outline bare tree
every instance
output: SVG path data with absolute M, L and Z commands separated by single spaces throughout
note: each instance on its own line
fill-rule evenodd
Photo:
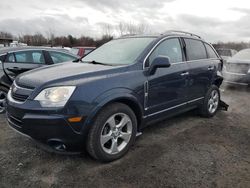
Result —
M 147 32 L 147 27 L 144 23 L 136 24 L 129 22 L 131 23 L 124 23 L 120 22 L 116 28 L 117 28 L 117 32 L 122 36 L 123 35 L 140 34 L 143 34 Z
M 126 24 L 121 22 L 120 22 L 117 27 L 118 32 L 120 36 L 127 34 L 126 33 Z
M 226 48 L 238 50 L 238 51 L 243 49 L 250 48 L 250 42 L 246 43 L 248 42 L 229 42 L 225 43 L 223 42 L 219 42 L 215 44 L 212 45 L 217 49 L 222 48 Z
M 53 33 L 55 33 L 53 29 L 51 28 L 50 27 L 46 33 L 48 42 L 48 44 L 51 44 L 49 45 L 54 46 L 54 42 L 55 34 Z
M 103 35 L 103 36 L 112 37 L 114 34 L 114 27 L 110 24 L 106 23 L 102 23 L 101 26 L 102 31 Z

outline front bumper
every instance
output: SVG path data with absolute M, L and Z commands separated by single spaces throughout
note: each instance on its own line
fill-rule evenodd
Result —
M 7 100 L 7 104 L 6 113 L 8 122 L 10 126 L 19 132 L 49 146 L 53 149 L 60 151 L 70 151 L 70 152 L 83 150 L 84 146 L 85 137 L 82 132 L 82 127 L 85 122 L 71 123 L 67 121 L 68 117 L 65 115 L 61 115 L 56 112 L 58 111 L 54 111 L 48 112 L 49 111 L 31 110 L 29 109 L 27 104 L 16 104 L 11 102 Z

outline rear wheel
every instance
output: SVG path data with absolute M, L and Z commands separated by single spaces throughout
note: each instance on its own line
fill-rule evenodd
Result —
M 113 104 L 106 106 L 97 116 L 91 129 L 89 133 L 87 145 L 87 149 L 90 155 L 96 159 L 102 161 L 106 162 L 111 161 L 118 159 L 124 155 L 125 155 L 134 141 L 136 136 L 137 124 L 136 117 L 134 113 L 127 105 L 119 103 L 113 103 Z
M 0 114 L 6 113 L 5 112 L 5 104 L 7 96 L 8 90 L 6 87 L 0 86 Z
M 218 109 L 220 101 L 220 92 L 218 87 L 214 85 L 208 90 L 208 91 L 205 97 L 203 104 L 200 109 L 200 114 L 205 117 L 211 117 L 215 115 Z

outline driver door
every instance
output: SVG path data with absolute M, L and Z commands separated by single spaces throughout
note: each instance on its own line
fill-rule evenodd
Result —
M 150 66 L 155 58 L 159 56 L 165 56 L 169 57 L 171 66 L 167 68 L 158 68 L 154 74 L 148 76 L 146 86 L 145 86 L 147 94 L 145 94 L 146 98 L 145 99 L 145 103 L 146 115 L 149 116 L 162 113 L 162 112 L 166 112 L 170 110 L 172 111 L 180 108 L 180 107 L 184 107 L 187 100 L 187 90 L 189 75 L 188 70 L 188 66 L 184 60 L 184 56 L 181 44 L 179 38 L 171 38 L 165 40 L 158 45 L 151 54 L 147 60 L 148 68 Z

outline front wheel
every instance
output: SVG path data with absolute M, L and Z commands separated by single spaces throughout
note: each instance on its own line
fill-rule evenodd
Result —
M 203 103 L 201 107 L 200 108 L 200 114 L 205 117 L 213 117 L 216 113 L 219 107 L 220 99 L 220 92 L 218 87 L 214 85 L 208 90 L 208 91 L 206 95 Z
M 87 144 L 87 149 L 90 155 L 96 159 L 101 161 L 106 162 L 112 161 L 118 159 L 127 153 L 130 147 L 133 143 L 136 137 L 137 123 L 136 117 L 134 113 L 127 105 L 120 103 L 114 103 L 107 106 L 103 109 L 101 111 L 97 116 L 94 121 L 93 125 L 89 132 Z
M 7 88 L 0 86 L 0 114 L 1 114 L 5 113 L 6 109 L 5 111 L 5 104 L 7 96 L 8 90 Z

